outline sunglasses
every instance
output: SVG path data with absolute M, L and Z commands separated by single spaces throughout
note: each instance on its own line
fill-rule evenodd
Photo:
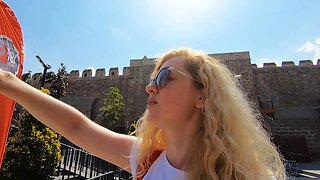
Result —
M 173 67 L 165 67 L 160 70 L 155 78 L 150 79 L 150 84 L 155 84 L 158 90 L 162 89 L 165 85 L 167 81 L 170 77 L 170 74 L 172 70 L 174 70 L 182 75 L 183 75 L 199 83 L 201 83 L 200 82 L 189 75 Z

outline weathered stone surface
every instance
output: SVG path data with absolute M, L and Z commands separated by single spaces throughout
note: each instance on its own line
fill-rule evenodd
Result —
M 96 72 L 95 77 L 104 77 L 105 75 L 105 69 L 103 68 L 99 68 L 101 69 L 97 69 Z
M 283 67 L 294 67 L 295 65 L 296 64 L 292 61 L 283 61 L 282 64 Z

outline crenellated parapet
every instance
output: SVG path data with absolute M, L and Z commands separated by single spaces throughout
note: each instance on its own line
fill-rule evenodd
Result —
M 129 76 L 130 74 L 130 67 L 124 67 L 123 70 L 123 75 L 125 76 Z
M 129 77 L 133 78 L 134 77 L 139 79 L 143 76 L 150 76 L 145 73 L 150 73 L 150 69 L 152 69 L 156 63 L 156 58 L 148 58 L 145 56 L 141 59 L 134 59 L 130 60 L 130 67 L 124 67 L 121 75 L 119 71 L 119 67 L 113 67 L 109 69 L 107 74 L 105 68 L 99 68 L 93 74 L 92 69 L 84 69 L 81 74 L 79 70 L 72 70 L 69 75 L 70 79 L 76 80 L 77 79 L 97 78 L 101 79 L 111 77 Z M 245 51 L 243 52 L 222 53 L 216 54 L 208 54 L 213 58 L 224 61 L 233 72 L 234 70 L 236 74 L 240 74 L 240 71 L 244 71 L 244 68 L 248 70 L 251 69 L 261 69 L 284 68 L 300 67 L 304 68 L 309 67 L 320 67 L 320 58 L 315 66 L 311 60 L 300 60 L 298 66 L 292 61 L 283 61 L 280 67 L 274 62 L 269 62 L 263 63 L 263 67 L 259 67 L 255 64 L 251 64 L 250 56 L 249 52 Z M 42 73 L 36 73 L 31 76 L 31 81 L 40 81 Z
M 92 69 L 85 69 L 82 73 L 82 78 L 88 78 L 92 77 Z
M 272 62 L 270 63 L 263 63 L 263 67 L 266 68 L 273 67 L 277 67 L 276 63 Z
M 110 76 L 120 76 L 118 77 L 125 76 L 130 76 L 130 67 L 124 67 L 123 69 L 123 73 L 121 74 L 119 73 L 119 69 L 118 67 L 114 67 L 109 69 L 109 73 L 107 75 L 105 68 L 100 68 L 95 71 L 95 75 L 93 75 L 93 70 L 91 69 L 86 69 L 81 72 L 83 73 L 79 73 L 82 71 L 78 70 L 71 70 L 69 74 L 69 78 L 72 79 L 77 79 L 96 78 L 106 78 Z M 32 75 L 30 80 L 33 81 L 38 81 L 41 79 L 42 73 L 36 73 Z
M 303 60 L 299 61 L 299 66 L 313 66 L 313 62 L 310 60 Z
M 278 68 L 283 67 L 281 68 L 292 67 L 319 67 L 320 65 L 320 58 L 319 60 L 318 58 L 317 63 L 315 66 L 311 60 L 300 60 L 298 65 L 297 65 L 292 61 L 282 61 L 282 62 L 281 66 L 276 66 L 278 65 L 274 62 L 263 63 L 263 67 L 258 67 L 261 68 Z M 254 68 L 258 68 L 255 63 L 254 65 L 253 63 L 252 67 Z
M 105 69 L 104 68 L 100 68 L 96 70 L 95 77 L 105 77 Z
M 80 72 L 79 70 L 72 70 L 70 73 L 70 78 L 79 78 Z
M 116 68 L 110 68 L 109 72 L 109 76 L 118 76 L 119 75 L 119 71 L 118 67 L 114 67 Z
M 294 67 L 295 65 L 296 64 L 292 61 L 283 61 L 282 64 L 283 67 Z
M 100 68 L 95 71 L 95 75 L 93 75 L 93 73 L 92 69 L 87 69 L 83 70 L 81 74 L 80 75 L 80 70 L 72 70 L 70 73 L 70 78 L 73 79 L 91 78 L 105 78 L 111 76 L 129 76 L 130 74 L 130 67 L 124 67 L 123 70 L 123 74 L 120 74 L 119 72 L 119 68 L 117 67 L 112 67 L 114 68 L 110 68 L 108 74 L 106 74 L 106 69 L 104 68 Z

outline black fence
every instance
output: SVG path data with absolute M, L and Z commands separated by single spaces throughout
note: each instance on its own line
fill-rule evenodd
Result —
M 52 176 L 53 179 L 63 179 L 61 180 L 70 179 L 74 180 L 77 179 L 82 180 L 86 179 L 95 180 L 115 180 L 113 179 L 121 180 L 132 179 L 131 174 L 120 168 L 97 157 L 81 149 L 62 143 L 61 144 L 61 160 L 57 168 L 55 176 Z
M 291 162 L 304 163 L 311 163 L 312 161 L 312 157 L 311 159 L 307 143 L 306 137 L 302 135 L 298 135 L 278 134 L 274 134 L 273 137 L 274 135 L 273 141 L 285 159 Z

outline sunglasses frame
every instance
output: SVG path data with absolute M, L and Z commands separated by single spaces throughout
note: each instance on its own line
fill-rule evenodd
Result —
M 157 74 L 155 78 L 152 78 L 151 77 L 149 85 L 150 84 L 154 83 L 159 91 L 160 90 L 165 86 L 165 85 L 170 76 L 171 70 L 174 70 L 182 75 L 183 75 L 197 82 L 200 82 L 189 75 L 173 67 L 169 66 L 166 67 L 162 68 Z M 165 71 L 163 70 L 167 70 L 166 77 L 165 81 L 164 81 L 163 85 L 160 86 L 157 81 L 162 71 Z

